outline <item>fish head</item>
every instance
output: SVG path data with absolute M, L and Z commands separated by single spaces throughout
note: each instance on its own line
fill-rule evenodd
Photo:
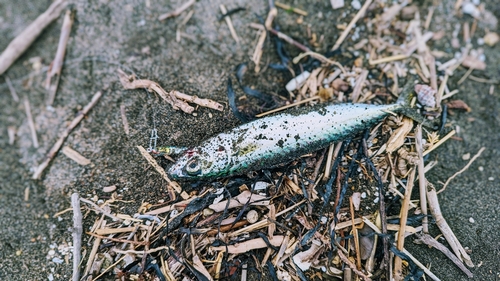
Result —
M 228 174 L 230 166 L 229 156 L 226 149 L 222 146 L 220 146 L 215 149 L 207 148 L 200 148 L 188 149 L 167 172 L 175 179 L 197 179 L 221 177 Z

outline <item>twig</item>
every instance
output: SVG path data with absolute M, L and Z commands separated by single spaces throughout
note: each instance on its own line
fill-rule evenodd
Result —
M 235 30 L 231 20 L 230 16 L 229 16 L 224 17 L 224 18 L 228 27 L 233 38 L 236 42 L 238 45 L 239 43 L 239 38 Z M 228 12 L 223 4 L 220 5 L 220 9 L 222 13 L 222 14 L 226 14 Z
M 80 198 L 80 201 L 85 203 L 89 205 L 95 210 L 112 219 L 116 221 L 122 221 L 124 220 L 108 212 L 97 205 L 91 201 L 83 198 Z
M 117 70 L 120 81 L 122 85 L 125 89 L 142 89 L 140 88 L 151 90 L 157 93 L 163 99 L 170 104 L 175 110 L 180 109 L 186 113 L 190 114 L 194 111 L 194 107 L 190 106 L 186 101 L 187 101 L 206 107 L 221 111 L 223 110 L 223 105 L 209 99 L 201 99 L 196 96 L 192 96 L 175 91 L 167 92 L 157 83 L 150 80 L 144 79 L 136 79 L 134 75 L 128 75 L 120 69 Z
M 468 77 L 472 72 L 475 69 L 472 67 L 470 67 L 467 71 L 457 83 L 459 85 L 463 83 Z
M 125 134 L 128 135 L 129 135 L 129 131 L 130 132 L 128 120 L 126 116 L 126 109 L 124 104 L 120 105 L 120 110 L 122 122 L 124 129 Z
M 32 178 L 35 179 L 39 179 L 44 170 L 49 164 L 59 150 L 70 133 L 80 122 L 90 110 L 98 101 L 102 95 L 102 92 L 97 92 L 92 98 L 89 104 L 87 104 L 72 122 L 68 126 L 62 133 L 60 137 L 56 143 L 52 147 L 47 154 L 46 159 L 37 167 L 35 172 Z
M 440 281 L 440 279 L 434 274 L 424 265 L 421 263 L 414 257 L 405 249 L 401 251 L 406 255 L 429 276 L 432 280 L 436 281 Z M 380 234 L 381 232 L 379 228 L 374 224 L 371 222 L 369 218 L 365 217 L 363 217 L 363 222 L 371 228 L 376 232 Z
M 50 106 L 53 104 L 58 87 L 61 71 L 63 64 L 66 48 L 69 38 L 73 22 L 73 14 L 69 9 L 65 15 L 62 27 L 59 41 L 55 57 L 47 73 L 47 78 L 45 87 L 48 92 L 47 105 Z
M 99 249 L 99 246 L 101 242 L 102 238 L 96 238 L 94 241 L 93 246 L 90 253 L 88 258 L 86 267 L 83 273 L 83 276 L 86 276 L 90 271 L 94 262 L 96 254 Z M 104 221 L 103 222 L 102 220 L 98 222 L 98 227 L 102 226 Z
M 420 242 L 425 244 L 431 247 L 433 247 L 440 251 L 444 254 L 464 272 L 469 278 L 473 278 L 473 274 L 472 273 L 468 268 L 464 266 L 460 259 L 457 258 L 451 251 L 428 234 L 416 234 L 418 238 L 418 239 L 413 242 L 418 243 Z
M 209 99 L 203 99 L 196 96 L 193 96 L 182 93 L 174 90 L 174 91 L 170 92 L 173 93 L 177 98 L 199 105 L 205 107 L 214 109 L 219 111 L 223 111 L 224 108 L 222 104 L 219 103 Z
M 12 97 L 15 102 L 19 102 L 19 98 L 9 78 L 5 76 L 5 80 L 7 84 Z
M 265 227 L 271 223 L 266 219 L 264 219 L 252 225 L 251 225 L 228 234 L 229 237 L 235 237 L 243 233 L 258 229 Z M 292 206 L 281 211 L 276 214 L 276 218 L 292 210 L 294 210 L 307 201 L 305 199 L 293 205 Z
M 408 178 L 407 185 L 405 191 L 405 193 L 400 212 L 400 228 L 398 232 L 396 246 L 399 251 L 404 250 L 405 227 L 407 222 L 409 205 L 413 187 L 413 182 L 415 175 L 415 169 L 412 169 Z M 396 256 L 394 260 L 394 267 L 393 271 L 395 280 L 404 280 L 402 269 L 402 260 L 400 256 Z
M 308 52 L 312 50 L 308 48 L 308 47 L 296 41 L 292 38 L 286 34 L 276 30 L 277 29 L 272 28 L 267 30 L 269 31 L 269 32 L 275 35 L 279 38 L 296 47 L 304 52 Z M 250 23 L 250 27 L 264 31 L 265 29 L 264 25 L 254 23 Z
M 341 250 L 338 250 L 337 252 L 341 260 L 346 264 L 359 276 L 364 280 L 367 281 L 371 281 L 372 279 L 366 275 L 361 271 L 357 269 L 355 264 L 346 256 L 344 254 Z
M 52 3 L 46 11 L 35 19 L 35 21 L 28 26 L 25 30 L 10 42 L 6 49 L 0 55 L 0 75 L 4 73 L 21 54 L 29 47 L 45 28 L 53 21 L 58 18 L 61 12 L 66 5 L 66 0 L 57 0 Z
M 142 251 L 132 250 L 121 250 L 115 249 L 113 250 L 117 253 L 124 254 L 133 254 L 142 255 L 154 253 L 163 250 L 167 250 L 172 249 L 172 247 L 166 246 L 160 246 L 160 247 L 147 250 L 148 251 L 140 250 Z M 131 242 L 133 241 L 129 241 L 129 243 Z
M 168 188 L 173 188 L 176 192 L 180 194 L 183 199 L 188 199 L 189 195 L 185 192 L 182 189 L 178 183 L 174 181 L 170 180 L 170 179 L 163 168 L 161 168 L 151 155 L 141 146 L 136 146 L 139 150 L 141 154 L 153 167 L 167 182 L 168 184 Z
M 257 45 L 256 45 L 252 59 L 255 65 L 254 71 L 257 73 L 260 72 L 260 62 L 262 55 L 263 46 L 266 38 L 267 32 L 263 31 L 265 32 L 262 32 L 259 38 Z M 277 14 L 277 9 L 274 7 L 272 7 L 269 12 L 265 22 L 265 26 L 267 30 L 271 29 L 272 23 Z
M 78 193 L 73 193 L 71 197 L 71 201 L 73 212 L 73 234 L 72 232 L 73 240 L 73 270 L 72 281 L 79 281 L 79 266 L 81 258 L 81 249 L 82 229 L 83 231 L 82 222 L 82 214 L 80 208 L 80 202 Z
M 359 75 L 356 80 L 356 82 L 355 86 L 351 95 L 352 99 L 353 102 L 355 103 L 359 101 L 359 98 L 365 82 L 368 75 L 368 70 L 364 69 Z
M 256 239 L 249 240 L 231 245 L 223 246 L 211 247 L 210 249 L 213 251 L 225 251 L 229 254 L 238 254 L 245 253 L 254 249 L 259 249 L 268 247 L 264 239 L 260 238 L 254 238 Z M 280 246 L 285 238 L 285 236 L 279 235 L 272 238 L 267 241 L 274 246 Z
M 371 60 L 373 59 L 370 57 L 369 62 L 370 65 L 374 65 L 378 64 L 385 63 L 393 61 L 402 60 L 408 58 L 408 56 L 403 54 L 404 55 L 396 55 L 379 59 L 375 60 Z
M 352 233 L 354 237 L 353 238 L 355 249 L 356 268 L 359 270 L 361 269 L 361 260 L 360 245 L 358 233 L 358 229 L 355 225 L 354 218 L 354 211 L 353 196 L 349 197 L 349 206 L 351 218 L 352 226 Z
M 473 81 L 481 83 L 498 84 L 500 83 L 498 80 L 494 80 L 490 79 L 490 80 L 478 77 L 471 75 L 469 75 L 469 79 L 473 80 Z
M 303 58 L 307 56 L 310 56 L 323 62 L 329 63 L 330 64 L 335 65 L 341 69 L 344 75 L 347 75 L 347 73 L 341 64 L 335 61 L 333 61 L 329 59 L 322 55 L 312 51 L 307 51 L 309 52 L 302 53 L 297 56 L 298 57 L 293 58 L 292 62 L 295 64 L 296 64 Z
M 35 125 L 33 119 L 31 112 L 30 103 L 27 97 L 25 97 L 24 100 L 24 105 L 27 117 L 27 119 L 28 123 L 32 138 L 33 144 L 34 147 L 38 149 L 39 145 L 37 137 Z
M 469 161 L 466 166 L 464 166 L 461 170 L 457 172 L 447 179 L 443 186 L 437 193 L 438 194 L 444 191 L 448 185 L 454 178 L 462 173 L 469 168 L 472 163 L 478 158 L 485 149 L 485 147 L 482 147 Z
M 428 224 L 427 211 L 426 188 L 426 182 L 424 165 L 423 152 L 422 128 L 420 123 L 416 128 L 416 148 L 419 160 L 418 163 L 419 188 L 420 198 L 420 203 L 421 211 L 423 216 L 422 225 L 424 233 L 428 233 Z
M 424 265 L 419 261 L 405 249 L 403 249 L 402 252 L 407 256 L 419 267 L 433 280 L 436 281 L 440 281 L 440 279 L 434 274 Z
M 433 185 L 429 182 L 427 182 L 427 196 L 428 200 L 429 208 L 433 216 L 436 221 L 436 224 L 443 234 L 456 256 L 467 264 L 470 267 L 475 266 L 467 253 L 447 223 L 442 214 L 439 204 L 436 191 Z
M 163 14 L 158 17 L 158 20 L 162 21 L 168 18 L 177 16 L 196 2 L 196 0 L 189 0 L 173 11 L 168 13 Z
M 362 7 L 348 25 L 346 29 L 343 31 L 341 35 L 337 40 L 335 44 L 332 48 L 332 50 L 334 50 L 338 49 L 348 35 L 351 30 L 359 19 L 363 16 L 368 8 L 372 2 L 372 0 L 366 0 L 366 1 Z
M 423 152 L 423 156 L 425 156 L 434 150 L 446 141 L 453 136 L 456 132 L 455 130 L 452 130 L 444 137 L 439 141 L 432 146 L 432 147 L 427 150 Z
M 273 3 L 278 7 L 283 9 L 287 11 L 290 11 L 303 16 L 307 16 L 308 14 L 308 13 L 300 9 L 292 7 L 292 6 L 283 3 L 277 2 Z

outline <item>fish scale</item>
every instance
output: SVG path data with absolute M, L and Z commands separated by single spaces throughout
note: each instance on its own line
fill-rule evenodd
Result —
M 401 103 L 387 105 L 345 104 L 320 105 L 298 113 L 294 110 L 252 121 L 215 136 L 204 141 L 198 146 L 187 150 L 167 172 L 175 179 L 189 179 L 216 178 L 242 174 L 252 171 L 270 168 L 282 163 L 287 163 L 300 156 L 326 147 L 333 142 L 344 140 L 370 127 L 381 120 L 391 112 L 398 112 L 405 106 Z

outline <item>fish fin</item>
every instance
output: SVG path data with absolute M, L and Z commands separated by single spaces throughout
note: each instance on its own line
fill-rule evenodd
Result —
M 414 79 L 409 79 L 408 81 L 403 88 L 403 89 L 399 95 L 398 100 L 397 98 L 397 103 L 402 105 L 405 107 L 411 107 L 411 105 L 412 101 L 415 96 L 414 86 L 418 83 L 418 80 Z
M 403 106 L 402 107 L 399 112 L 409 118 L 427 127 L 432 126 L 429 120 L 425 119 L 421 114 L 419 110 L 411 107 L 414 98 L 416 97 L 414 89 L 415 85 L 420 81 L 414 76 L 410 76 L 410 78 L 403 88 L 398 98 L 397 103 Z

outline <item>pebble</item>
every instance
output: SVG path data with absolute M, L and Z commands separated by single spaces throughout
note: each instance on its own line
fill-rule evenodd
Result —
M 49 250 L 48 255 L 52 256 L 55 255 L 55 250 Z
M 462 158 L 464 161 L 469 160 L 471 155 L 469 154 L 471 153 L 467 153 L 463 155 Z
M 361 9 L 361 4 L 358 0 L 354 0 L 351 2 L 351 6 L 355 9 L 357 10 Z
M 489 177 L 488 180 L 490 181 L 494 181 L 494 177 Z
M 479 166 L 478 169 L 478 170 L 482 172 L 483 170 L 484 172 L 484 167 L 483 166 Z
M 469 219 L 470 224 L 471 223 L 475 223 L 475 221 L 471 216 Z

